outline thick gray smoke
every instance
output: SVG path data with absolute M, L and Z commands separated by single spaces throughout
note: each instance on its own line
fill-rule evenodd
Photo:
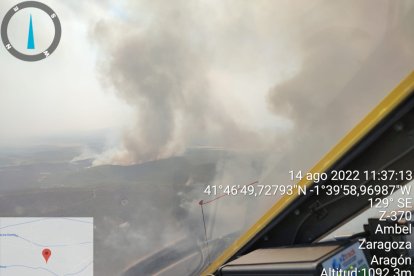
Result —
M 209 59 L 205 43 L 206 39 L 203 28 L 194 12 L 195 5 L 187 1 L 179 1 L 169 5 L 164 2 L 152 1 L 145 3 L 150 21 L 140 20 L 141 11 L 136 7 L 130 6 L 132 18 L 116 26 L 116 31 L 112 29 L 113 22 L 100 22 L 96 27 L 95 34 L 103 45 L 108 44 L 104 54 L 108 57 L 103 63 L 104 78 L 111 83 L 119 94 L 136 112 L 136 119 L 131 128 L 124 135 L 123 146 L 125 150 L 109 162 L 134 163 L 164 158 L 181 153 L 188 146 L 204 145 L 226 147 L 245 147 L 256 140 L 255 135 L 242 127 L 230 117 L 218 101 L 212 97 L 208 79 Z

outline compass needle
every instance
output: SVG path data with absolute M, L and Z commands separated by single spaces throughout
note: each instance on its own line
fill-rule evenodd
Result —
M 30 15 L 29 31 L 28 38 L 27 49 L 35 49 L 34 33 L 33 28 L 32 15 Z

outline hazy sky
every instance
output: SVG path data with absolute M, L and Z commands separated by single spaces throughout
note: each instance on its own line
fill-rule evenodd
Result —
M 0 63 L 2 67 L 0 78 L 0 144 L 6 144 L 15 143 L 33 137 L 41 137 L 58 134 L 68 134 L 123 125 L 126 120 L 129 108 L 108 90 L 104 89 L 98 78 L 98 74 L 95 66 L 97 53 L 89 38 L 89 29 L 95 18 L 95 13 L 102 13 L 94 7 L 80 1 L 73 7 L 68 5 L 71 1 L 44 1 L 59 15 L 63 31 L 60 45 L 50 58 L 34 63 L 20 61 L 9 54 L 3 46 L 0 47 Z M 8 0 L 0 2 L 0 13 L 1 17 L 17 2 Z M 36 19 L 35 14 L 33 18 L 35 35 L 41 35 Z M 21 31 L 27 35 L 28 29 L 28 21 L 21 27 Z M 41 39 L 37 39 L 40 45 Z

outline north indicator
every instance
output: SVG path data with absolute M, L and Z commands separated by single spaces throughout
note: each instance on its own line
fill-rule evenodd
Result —
M 35 44 L 34 35 L 33 26 L 32 15 L 30 15 L 29 30 L 28 38 L 27 49 L 35 49 Z

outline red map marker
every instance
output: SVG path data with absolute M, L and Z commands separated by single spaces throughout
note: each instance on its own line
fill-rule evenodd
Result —
M 45 249 L 43 249 L 42 254 L 47 264 L 49 257 L 50 259 L 51 254 L 51 250 L 47 248 Z

